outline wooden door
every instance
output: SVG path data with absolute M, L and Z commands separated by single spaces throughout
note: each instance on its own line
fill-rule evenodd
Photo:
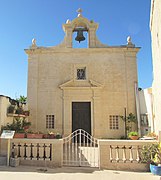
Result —
M 91 103 L 89 102 L 72 102 L 72 132 L 73 132 L 78 129 L 82 129 L 90 134 L 91 134 Z

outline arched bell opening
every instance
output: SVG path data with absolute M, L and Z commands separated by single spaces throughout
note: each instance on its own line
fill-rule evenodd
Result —
M 84 27 L 78 26 L 79 27 L 75 27 L 73 31 L 73 35 L 72 40 L 73 48 L 87 48 L 88 46 L 88 29 Z

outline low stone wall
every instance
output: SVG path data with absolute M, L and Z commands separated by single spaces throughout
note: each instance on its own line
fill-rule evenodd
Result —
M 16 164 L 22 165 L 35 166 L 40 167 L 38 166 L 51 167 L 61 167 L 63 160 L 63 139 L 28 139 L 11 139 L 11 152 L 10 157 L 11 155 L 12 164 L 16 166 Z M 154 143 L 158 141 L 146 140 L 98 140 L 98 156 L 99 162 L 98 162 L 100 169 L 118 170 L 137 171 L 146 171 L 150 168 L 146 164 L 140 163 L 140 152 L 143 145 L 146 145 Z M 0 147 L 1 156 L 7 157 L 7 140 L 1 140 Z
M 14 139 L 12 140 L 11 141 L 11 157 L 17 159 L 15 158 L 19 158 L 20 160 L 20 165 L 42 166 L 53 167 L 60 167 L 62 166 L 63 150 L 63 143 L 61 139 Z
M 147 164 L 141 163 L 140 162 L 140 152 L 143 145 L 147 145 L 152 143 L 156 143 L 158 141 L 146 140 L 99 140 L 100 156 L 100 167 L 101 169 L 118 170 L 137 171 L 148 171 L 149 168 Z
M 1 139 L 0 137 L 0 156 L 7 156 L 7 148 L 8 142 L 7 144 L 7 139 Z

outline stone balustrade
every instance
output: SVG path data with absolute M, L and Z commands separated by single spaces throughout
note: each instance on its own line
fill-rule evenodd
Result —
M 14 139 L 12 140 L 11 141 L 11 157 L 14 158 L 19 158 L 20 160 L 20 165 L 25 165 L 44 166 L 52 167 L 57 166 L 62 166 L 62 161 L 63 147 L 62 140 L 60 139 L 18 139 Z
M 147 145 L 152 143 L 156 143 L 158 141 L 146 140 L 99 140 L 100 156 L 100 168 L 102 169 L 121 170 L 141 171 L 147 171 L 148 167 L 147 164 L 141 163 L 140 154 L 141 150 L 143 145 Z

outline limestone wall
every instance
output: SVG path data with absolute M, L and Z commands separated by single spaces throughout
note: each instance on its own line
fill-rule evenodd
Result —
M 137 82 L 137 77 L 136 54 L 139 49 L 137 48 L 132 48 L 111 47 L 107 48 L 74 49 L 70 48 L 52 48 L 32 50 L 26 50 L 29 56 L 28 61 L 28 104 L 30 111 L 30 121 L 32 121 L 32 128 L 41 131 L 46 131 L 46 114 L 55 114 L 55 127 L 53 131 L 56 132 L 63 133 L 63 129 L 69 129 L 67 134 L 71 133 L 71 103 L 74 101 L 86 101 L 91 102 L 93 110 L 91 112 L 93 128 L 93 135 L 97 137 L 119 137 L 124 135 L 124 124 L 120 119 L 119 124 L 119 130 L 109 130 L 109 115 L 124 115 L 124 108 L 127 107 L 127 113 L 131 112 L 135 114 L 135 104 L 134 83 Z M 87 80 L 83 82 L 74 80 L 72 85 L 68 90 L 61 90 L 59 86 L 71 80 L 75 79 L 75 68 L 78 66 L 85 66 L 87 70 Z M 101 85 L 101 88 L 95 89 L 95 90 L 88 86 L 89 80 L 93 80 Z M 78 88 L 72 91 L 72 86 L 77 87 Z M 63 109 L 67 107 L 68 111 Z M 64 98 L 65 95 L 66 101 Z
M 154 107 L 154 129 L 157 134 L 159 129 L 160 131 L 161 129 L 161 122 L 160 124 L 161 119 L 161 115 L 160 111 L 161 107 L 161 90 L 160 92 L 161 86 L 161 77 L 159 71 L 160 73 L 161 65 L 161 1 L 159 0 L 152 0 L 151 9 L 151 19 L 150 26 L 152 42 L 152 50 L 153 68 L 153 91 L 154 103 L 153 101 Z
M 7 110 L 10 104 L 9 99 L 9 98 L 4 96 L 0 96 L 0 128 L 2 125 L 6 125 L 7 123 L 11 123 L 13 121 L 13 117 L 8 117 L 7 114 Z

